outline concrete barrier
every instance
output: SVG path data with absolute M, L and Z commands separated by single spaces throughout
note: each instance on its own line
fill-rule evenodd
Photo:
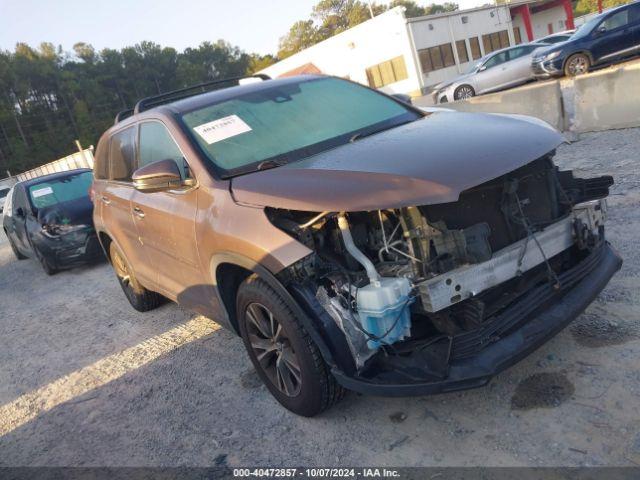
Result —
M 575 78 L 535 83 L 501 92 L 475 97 L 468 100 L 452 102 L 438 106 L 469 112 L 508 113 L 530 115 L 543 120 L 561 131 L 579 133 L 592 131 L 634 127 L 640 126 L 640 61 L 634 61 L 608 68 Z M 431 98 L 426 97 L 413 100 L 416 105 L 426 104 Z
M 581 132 L 614 129 L 640 126 L 640 62 L 636 62 L 625 65 L 618 69 L 601 71 L 588 75 L 575 78 L 573 87 L 574 117 L 568 119 L 568 129 L 573 131 Z
M 492 94 L 485 95 L 441 105 L 440 106 L 454 109 L 459 111 L 474 112 L 520 114 L 533 116 L 541 119 L 558 129 L 563 130 L 564 124 L 560 87 L 557 82 L 546 82 L 526 85 L 522 87 Z

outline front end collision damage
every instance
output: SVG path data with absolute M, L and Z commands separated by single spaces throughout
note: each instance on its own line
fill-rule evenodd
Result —
M 348 389 L 391 396 L 433 393 L 483 385 L 495 374 L 524 357 L 582 312 L 621 266 L 621 260 L 604 239 L 605 200 L 612 177 L 584 180 L 557 169 L 551 160 L 553 152 L 518 169 L 462 192 L 457 202 L 358 212 L 309 212 L 270 208 L 264 209 L 272 223 L 310 249 L 313 253 L 279 272 L 276 277 L 306 313 L 324 344 L 334 376 Z

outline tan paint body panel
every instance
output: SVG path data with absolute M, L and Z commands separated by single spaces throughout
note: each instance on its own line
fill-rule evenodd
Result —
M 106 141 L 114 132 L 143 120 L 151 119 L 160 121 L 166 126 L 183 153 L 197 184 L 193 187 L 162 192 L 145 193 L 136 191 L 131 183 L 95 180 L 94 187 L 97 208 L 94 209 L 94 221 L 97 231 L 105 233 L 116 243 L 134 269 L 136 275 L 144 286 L 162 294 L 186 307 L 215 318 L 227 317 L 216 289 L 216 279 L 212 266 L 219 264 L 215 257 L 234 255 L 263 266 L 274 274 L 311 253 L 309 249 L 272 225 L 261 208 L 254 208 L 238 205 L 229 192 L 229 181 L 214 179 L 171 118 L 158 109 L 126 120 L 106 132 L 100 141 Z M 109 196 L 109 205 L 101 201 L 102 196 Z

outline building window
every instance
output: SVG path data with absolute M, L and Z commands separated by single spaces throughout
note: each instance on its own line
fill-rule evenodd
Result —
M 514 27 L 513 31 L 516 45 L 522 43 L 522 39 L 521 34 L 520 27 Z
M 478 37 L 471 37 L 473 38 L 469 38 L 469 42 L 472 58 L 473 59 L 475 60 L 481 58 L 482 56 Z
M 461 17 L 461 21 L 463 24 L 467 24 L 468 22 L 468 16 L 463 16 Z
M 426 73 L 455 65 L 455 61 L 453 53 L 452 44 L 448 43 L 418 51 L 420 61 L 423 73 Z
M 461 64 L 469 61 L 468 53 L 465 40 L 459 40 L 457 41 L 456 42 L 456 48 L 458 56 L 459 61 Z
M 484 50 L 485 55 L 493 51 L 508 47 L 510 46 L 507 29 L 502 31 L 496 32 L 489 34 L 483 35 L 482 38 Z
M 549 34 L 553 34 L 554 32 L 553 28 L 553 24 L 552 23 L 548 23 L 548 32 Z
M 392 83 L 403 80 L 408 78 L 406 66 L 403 55 L 373 66 L 366 69 L 366 73 L 370 87 L 379 88 Z

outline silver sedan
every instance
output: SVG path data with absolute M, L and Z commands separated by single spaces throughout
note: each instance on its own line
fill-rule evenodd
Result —
M 483 57 L 471 65 L 465 74 L 461 75 L 450 81 L 444 82 L 434 88 L 434 103 L 445 103 L 451 101 L 465 99 L 478 95 L 500 90 L 522 84 L 534 79 L 531 69 L 531 56 L 534 51 L 548 44 L 536 42 L 507 48 L 495 51 Z

